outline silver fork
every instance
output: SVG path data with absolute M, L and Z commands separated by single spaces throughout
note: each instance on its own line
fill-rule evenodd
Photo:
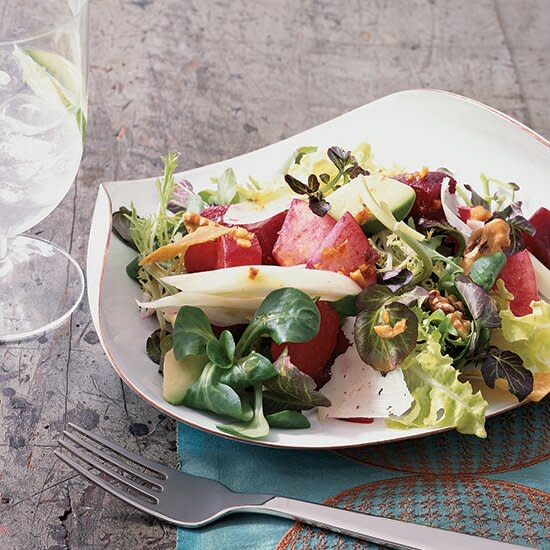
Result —
M 74 424 L 68 424 L 72 431 L 64 431 L 65 440 L 59 440 L 60 445 L 79 461 L 59 451 L 53 451 L 61 460 L 107 492 L 140 510 L 172 524 L 188 528 L 202 527 L 226 515 L 237 513 L 255 513 L 279 516 L 398 549 L 453 550 L 460 548 L 469 548 L 493 550 L 508 548 L 518 550 L 519 546 L 435 528 L 360 513 L 284 497 L 270 495 L 237 493 L 216 481 L 187 474 L 153 461 L 144 458 Z

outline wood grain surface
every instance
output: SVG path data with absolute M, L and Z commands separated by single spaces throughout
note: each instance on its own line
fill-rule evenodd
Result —
M 94 0 L 91 5 L 89 126 L 85 154 L 76 184 L 53 214 L 32 231 L 67 248 L 84 267 L 90 219 L 99 182 L 156 175 L 160 168 L 159 155 L 180 150 L 182 168 L 190 168 L 237 155 L 284 138 L 388 93 L 406 88 L 431 87 L 448 89 L 481 100 L 516 117 L 544 135 L 550 136 L 550 5 L 548 0 L 363 0 L 349 1 L 307 0 Z M 105 358 L 85 304 L 81 305 L 69 324 L 37 340 L 0 347 L 0 549 L 173 549 L 176 531 L 129 508 L 72 473 L 52 456 L 56 441 L 68 420 L 105 434 L 147 456 L 176 464 L 175 424 L 125 389 Z

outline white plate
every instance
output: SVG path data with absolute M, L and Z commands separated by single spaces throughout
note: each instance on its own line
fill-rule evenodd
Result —
M 547 182 L 550 171 L 550 142 L 510 117 L 480 103 L 451 93 L 434 90 L 410 90 L 387 96 L 286 140 L 232 159 L 178 174 L 196 185 L 208 184 L 211 176 L 218 176 L 226 167 L 232 167 L 239 179 L 252 175 L 258 179 L 269 178 L 298 146 L 307 145 L 352 147 L 366 140 L 372 145 L 377 163 L 388 166 L 396 162 L 410 169 L 447 167 L 457 175 L 459 181 L 477 184 L 481 170 L 493 177 L 516 181 L 520 185 L 526 213 L 530 214 L 540 205 L 550 205 L 550 187 Z M 93 319 L 103 347 L 112 365 L 122 380 L 144 399 L 162 412 L 197 428 L 231 439 L 215 427 L 221 421 L 216 416 L 182 406 L 177 407 L 164 402 L 161 393 L 161 377 L 145 352 L 145 340 L 155 327 L 155 321 L 141 319 L 135 304 L 140 293 L 136 284 L 126 276 L 125 267 L 134 254 L 116 238 L 111 239 L 111 212 L 133 201 L 140 212 L 153 212 L 158 204 L 152 179 L 108 183 L 100 186 L 90 234 L 87 271 L 89 300 Z M 388 429 L 382 420 L 366 425 L 333 420 L 320 422 L 312 414 L 310 430 L 272 430 L 267 439 L 256 443 L 274 447 L 299 448 L 338 448 L 387 442 L 435 433 L 443 430 L 415 429 L 404 431 Z M 516 406 L 515 400 L 505 394 L 491 393 L 488 415 L 498 414 Z

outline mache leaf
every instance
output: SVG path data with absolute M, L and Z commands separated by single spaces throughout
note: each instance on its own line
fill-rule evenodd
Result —
M 262 394 L 262 386 L 260 384 L 254 387 L 254 403 L 255 401 L 253 416 L 251 419 L 231 424 L 219 425 L 217 427 L 224 432 L 247 439 L 261 439 L 268 435 L 269 431 L 269 425 L 263 413 Z
M 180 308 L 174 324 L 173 337 L 174 354 L 178 360 L 184 359 L 188 355 L 202 355 L 206 353 L 208 343 L 216 339 L 207 316 L 201 309 L 189 306 L 185 306 Z
M 271 292 L 261 303 L 252 320 L 243 334 L 237 346 L 236 356 L 240 357 L 248 352 L 253 344 L 262 336 L 268 336 L 278 344 L 286 342 L 306 342 L 312 339 L 319 332 L 320 326 L 320 313 L 314 301 L 305 293 L 293 288 L 282 288 Z
M 478 258 L 472 265 L 470 271 L 470 277 L 473 282 L 487 291 L 493 287 L 498 276 L 506 263 L 506 255 L 502 252 L 499 252 Z
M 283 410 L 266 416 L 266 420 L 271 427 L 286 429 L 306 429 L 311 427 L 309 420 L 301 412 L 292 410 Z
M 220 375 L 221 371 L 213 364 L 209 363 L 204 368 L 199 379 L 189 387 L 185 395 L 183 403 L 186 405 L 196 409 L 209 411 L 236 419 L 242 421 L 249 422 L 253 415 L 252 410 L 247 402 L 243 401 L 237 392 L 229 386 L 220 382 Z
M 277 375 L 277 371 L 272 364 L 271 361 L 259 353 L 252 351 L 249 355 L 241 359 L 229 369 L 220 374 L 220 382 L 226 384 L 234 389 L 244 389 L 265 381 Z
M 211 339 L 207 342 L 206 351 L 209 360 L 219 367 L 224 368 L 230 368 L 233 363 L 235 351 L 235 344 L 232 333 L 225 329 L 221 334 L 218 340 L 214 339 Z

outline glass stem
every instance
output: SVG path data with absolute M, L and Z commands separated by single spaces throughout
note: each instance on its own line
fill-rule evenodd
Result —
M 7 237 L 4 237 L 0 236 L 0 263 L 4 261 L 7 257 L 8 251 L 8 241 Z

